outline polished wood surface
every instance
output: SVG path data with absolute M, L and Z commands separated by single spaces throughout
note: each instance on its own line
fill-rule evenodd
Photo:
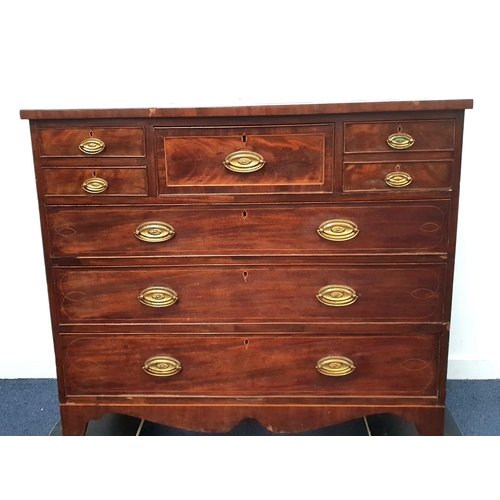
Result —
M 205 108 L 98 110 L 33 110 L 20 112 L 30 123 L 42 228 L 64 435 L 83 434 L 88 421 L 112 411 L 198 431 L 226 431 L 246 417 L 278 432 L 299 432 L 385 411 L 415 422 L 421 434 L 442 434 L 443 426 L 464 110 L 473 107 L 470 100 Z M 328 356 L 351 361 L 356 369 L 340 376 L 324 376 L 316 367 L 319 360 Z M 154 376 L 144 370 L 145 363 L 165 357 L 176 359 L 182 368 L 174 376 Z M 243 167 L 261 154 L 264 164 L 256 171 L 233 171 L 223 163 L 241 150 L 251 152 L 238 165 Z M 414 142 L 404 149 L 389 139 L 392 134 L 407 134 Z M 82 189 L 83 184 L 94 179 L 101 192 Z M 86 151 L 80 148 L 82 141 L 94 141 Z
M 83 140 L 91 138 L 97 138 L 105 143 L 105 149 L 100 153 L 100 157 L 145 157 L 145 148 L 144 129 L 140 128 L 132 128 L 84 127 L 72 128 L 67 128 L 56 128 L 40 129 L 39 136 L 40 152 L 41 156 L 54 157 L 89 157 L 77 147 Z
M 65 335 L 62 339 L 65 382 L 69 395 L 111 395 L 190 396 L 261 397 L 304 396 L 371 398 L 377 396 L 396 396 L 437 398 L 437 368 L 439 360 L 439 335 L 402 335 L 396 338 L 392 336 L 324 337 L 283 336 L 276 338 L 265 336 L 189 336 L 107 335 L 103 336 Z M 153 356 L 173 356 L 183 366 L 179 373 L 170 377 L 151 376 L 143 370 L 144 362 Z M 333 355 L 347 357 L 355 364 L 355 370 L 347 376 L 325 376 L 316 369 L 317 362 L 322 358 Z M 124 381 L 123 370 L 129 373 Z
M 179 192 L 255 192 L 256 188 L 260 192 L 332 192 L 333 126 L 325 126 L 291 127 L 258 127 L 222 128 L 210 127 L 203 129 L 167 129 L 159 128 L 155 130 L 158 159 L 159 191 L 163 194 Z M 224 167 L 224 161 L 229 154 L 243 150 L 249 150 L 261 155 L 266 163 L 259 171 L 244 173 L 231 171 Z
M 410 184 L 404 188 L 406 192 L 417 191 L 450 190 L 452 185 L 453 161 L 448 160 L 428 161 L 406 159 L 402 161 L 368 162 L 364 161 L 354 162 L 346 162 L 344 166 L 343 189 L 348 192 L 379 191 L 393 192 L 394 188 L 387 184 L 386 179 L 387 175 L 397 171 L 404 172 L 410 175 L 412 180 Z
M 318 205 L 301 206 L 286 204 L 275 206 L 258 205 L 205 207 L 199 212 L 187 207 L 174 207 L 150 209 L 106 207 L 79 209 L 55 206 L 47 209 L 52 258 L 76 255 L 81 257 L 117 255 L 140 256 L 149 255 L 153 256 L 288 255 L 325 255 L 363 253 L 446 253 L 448 246 L 447 223 L 451 207 L 447 200 L 433 202 L 389 203 L 369 205 L 357 204 L 332 206 Z M 322 238 L 317 232 L 322 223 L 333 220 L 347 220 L 356 225 L 358 232 L 352 239 L 335 241 Z M 149 221 L 159 221 L 170 225 L 176 234 L 167 241 L 151 242 L 139 240 L 135 235 L 137 228 Z
M 453 151 L 455 143 L 455 124 L 454 120 L 438 121 L 417 120 L 410 122 L 402 121 L 374 122 L 363 123 L 346 123 L 344 134 L 344 153 L 385 153 L 389 152 L 395 155 L 405 154 L 406 150 L 387 150 L 387 138 L 391 135 L 400 132 L 410 135 L 415 141 L 414 145 L 406 152 L 435 151 Z
M 200 108 L 164 108 L 106 109 L 56 110 L 21 110 L 20 114 L 22 119 L 39 120 L 117 118 L 142 118 L 213 117 L 222 117 L 231 116 L 240 117 L 265 116 L 315 115 L 353 113 L 392 112 L 429 111 L 442 111 L 471 109 L 474 103 L 470 98 L 461 100 L 364 102 L 311 104 L 273 105 Z
M 370 264 L 351 266 L 314 265 L 262 266 L 179 266 L 118 269 L 92 269 L 54 268 L 54 275 L 59 323 L 112 322 L 205 323 L 209 329 L 211 323 L 246 323 L 251 322 L 296 323 L 380 321 L 443 322 L 444 282 L 446 268 L 445 264 L 381 265 Z M 344 285 L 354 289 L 359 298 L 349 306 L 331 307 L 321 303 L 316 296 L 322 287 L 329 285 Z M 160 285 L 176 291 L 179 301 L 169 307 L 159 308 L 145 306 L 138 300 L 141 290 Z
M 93 168 L 86 167 L 80 168 L 44 168 L 42 173 L 46 196 L 84 196 L 88 198 L 88 193 L 82 188 L 82 184 L 89 179 L 98 178 L 105 180 L 108 185 L 105 191 L 99 195 L 108 197 L 113 196 L 147 196 L 148 192 L 148 187 L 147 170 L 145 166 L 138 168 L 131 167 L 126 168 L 101 167 L 97 166 Z

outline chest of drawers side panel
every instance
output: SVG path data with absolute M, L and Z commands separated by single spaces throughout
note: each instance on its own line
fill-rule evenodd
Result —
M 446 291 L 444 305 L 445 328 L 443 333 L 442 354 L 444 360 L 441 364 L 441 382 L 439 388 L 440 399 L 444 405 L 446 394 L 446 381 L 447 365 L 449 346 L 449 340 L 451 328 L 451 318 L 453 295 L 457 234 L 461 170 L 463 144 L 464 124 L 464 120 L 465 110 L 455 112 L 456 116 L 454 162 L 455 166 L 453 174 L 453 191 L 451 199 L 451 207 L 449 227 L 450 231 L 449 249 L 447 258 L 449 263 L 446 275 Z
M 40 148 L 37 121 L 30 121 L 30 132 L 37 192 L 42 241 L 44 257 L 47 286 L 47 290 L 49 301 L 52 335 L 55 354 L 55 358 L 58 390 L 59 399 L 62 404 L 65 401 L 66 393 L 64 382 L 64 374 L 62 364 L 62 359 L 63 355 L 59 335 L 59 329 L 57 315 L 57 302 L 52 272 L 52 264 L 50 254 L 49 228 L 47 222 L 44 200 L 45 189 L 40 154 Z

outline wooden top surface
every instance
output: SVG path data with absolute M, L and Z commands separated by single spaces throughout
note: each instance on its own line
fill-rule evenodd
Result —
M 233 117 L 256 116 L 301 115 L 334 114 L 376 112 L 425 111 L 460 110 L 472 108 L 473 104 L 472 98 L 461 100 L 406 101 L 374 102 L 365 102 L 330 104 L 306 104 L 270 105 L 194 108 L 142 108 L 120 109 L 40 110 L 20 110 L 21 119 L 40 120 L 68 119 L 123 118 L 164 118 L 187 117 Z

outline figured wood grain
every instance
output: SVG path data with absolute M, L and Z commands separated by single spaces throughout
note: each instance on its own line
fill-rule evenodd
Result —
M 369 206 L 358 204 L 331 206 L 307 206 L 285 205 L 268 207 L 254 204 L 224 207 L 206 207 L 196 212 L 189 208 L 161 207 L 153 209 L 139 209 L 134 207 L 77 209 L 54 207 L 48 210 L 48 222 L 50 229 L 51 255 L 58 258 L 70 255 L 87 256 L 106 256 L 119 254 L 130 256 L 160 256 L 277 255 L 324 255 L 362 253 L 419 253 L 424 252 L 445 253 L 448 247 L 448 232 L 449 202 L 375 204 Z M 318 227 L 328 220 L 348 220 L 357 225 L 359 232 L 353 239 L 344 241 L 329 241 L 319 236 Z M 172 225 L 176 235 L 168 241 L 156 243 L 143 242 L 135 237 L 136 228 L 149 221 L 159 221 Z
M 76 127 L 45 129 L 39 129 L 40 156 L 45 157 L 83 157 L 87 158 L 102 157 L 143 157 L 146 155 L 145 150 L 145 133 L 143 128 L 124 128 L 96 127 L 91 126 L 87 127 Z M 84 153 L 79 149 L 79 145 L 82 141 L 93 137 L 99 139 L 105 143 L 105 147 L 103 151 L 97 155 L 89 155 Z
M 97 166 L 93 168 L 43 168 L 43 180 L 46 196 L 83 196 L 89 198 L 93 196 L 99 196 L 103 197 L 112 196 L 146 196 L 148 192 L 147 172 L 146 167 L 138 168 L 125 168 L 103 167 Z M 82 185 L 85 181 L 94 177 L 101 178 L 105 180 L 108 184 L 107 188 L 103 193 L 95 194 L 90 194 L 82 189 Z
M 400 161 L 370 162 L 344 162 L 343 191 L 398 191 L 402 193 L 415 190 L 424 191 L 450 190 L 452 186 L 453 162 L 444 160 L 432 161 L 404 160 Z M 411 176 L 411 184 L 400 188 L 395 188 L 388 185 L 385 180 L 388 174 L 396 171 L 403 172 Z
M 436 322 L 443 321 L 443 287 L 446 264 L 429 265 L 415 264 L 408 266 L 374 265 L 342 266 L 226 266 L 201 267 L 193 266 L 118 270 L 106 269 L 87 270 L 54 269 L 60 323 L 99 322 L 220 323 L 271 322 L 275 323 L 361 321 L 419 321 Z M 321 288 L 328 285 L 344 285 L 354 289 L 360 298 L 353 304 L 345 307 L 330 307 L 319 302 L 316 295 Z M 162 308 L 147 307 L 137 300 L 141 290 L 154 286 L 163 286 L 175 291 L 180 299 L 173 306 Z
M 325 337 L 239 337 L 133 336 L 111 336 L 99 337 L 91 336 L 63 336 L 62 343 L 64 351 L 64 370 L 68 395 L 166 395 L 246 397 L 279 396 L 353 396 L 362 397 L 385 396 L 436 396 L 439 336 L 372 336 L 352 338 L 339 336 Z M 351 374 L 338 377 L 331 377 L 320 374 L 316 368 L 317 361 L 326 356 L 344 356 L 352 360 L 356 368 Z M 153 356 L 170 356 L 178 360 L 183 369 L 172 377 L 152 377 L 143 370 L 144 362 Z
M 373 153 L 390 152 L 400 157 L 409 152 L 426 151 L 452 151 L 455 146 L 455 122 L 451 120 L 443 121 L 433 121 L 425 120 L 408 122 L 402 121 L 375 122 L 361 123 L 345 123 L 344 142 L 344 153 Z M 403 150 L 392 149 L 387 142 L 389 136 L 399 131 L 409 135 L 416 141 L 410 148 Z
M 260 192 L 278 192 L 295 191 L 332 192 L 332 168 L 333 126 L 310 126 L 303 127 L 215 128 L 180 130 L 155 128 L 158 163 L 159 189 L 161 194 L 181 192 L 195 193 L 216 192 L 222 190 L 230 192 L 254 192 L 255 188 Z M 246 173 L 236 172 L 227 169 L 223 163 L 230 154 L 241 150 L 249 150 L 263 156 L 265 163 L 258 171 Z

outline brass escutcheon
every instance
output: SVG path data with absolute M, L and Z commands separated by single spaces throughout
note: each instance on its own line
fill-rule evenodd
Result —
M 400 150 L 409 148 L 416 142 L 410 135 L 400 132 L 399 132 L 389 136 L 387 140 L 388 145 L 392 148 Z
M 101 178 L 96 177 L 92 177 L 84 181 L 82 185 L 82 189 L 88 193 L 93 194 L 98 194 L 104 192 L 108 187 L 107 181 Z
M 328 285 L 319 290 L 316 296 L 319 301 L 327 306 L 336 307 L 347 306 L 353 304 L 358 298 L 358 297 L 354 289 L 344 285 Z
M 141 291 L 138 297 L 139 301 L 143 304 L 150 307 L 155 307 L 159 308 L 164 307 L 168 307 L 176 303 L 178 299 L 177 293 L 173 290 L 166 287 L 158 286 L 152 286 L 154 287 L 149 287 Z
M 357 236 L 359 230 L 356 224 L 348 220 L 334 219 L 322 223 L 317 230 L 318 234 L 323 238 L 332 241 L 344 241 L 349 240 Z
M 150 358 L 146 360 L 144 364 L 143 369 L 146 373 L 153 376 L 162 377 L 169 377 L 174 375 L 180 372 L 182 368 L 180 362 L 176 359 L 172 357 L 168 356 L 156 356 Z
M 238 150 L 228 155 L 223 163 L 226 168 L 232 171 L 240 173 L 248 173 L 256 171 L 262 168 L 265 163 L 264 158 L 259 154 L 249 150 Z
M 101 140 L 93 137 L 84 140 L 79 144 L 79 148 L 82 152 L 86 154 L 93 155 L 97 154 L 101 152 L 105 149 L 105 143 Z
M 396 171 L 388 174 L 385 178 L 386 184 L 392 187 L 399 188 L 408 186 L 412 181 L 412 177 L 408 174 L 404 172 Z
M 152 243 L 161 242 L 167 241 L 174 237 L 175 233 L 174 228 L 170 225 L 166 223 L 157 221 L 150 221 L 142 224 L 137 227 L 134 234 L 139 240 Z
M 321 359 L 317 361 L 316 368 L 320 374 L 328 376 L 344 376 L 349 374 L 353 372 L 356 368 L 352 360 L 346 357 L 340 356 L 329 356 Z

